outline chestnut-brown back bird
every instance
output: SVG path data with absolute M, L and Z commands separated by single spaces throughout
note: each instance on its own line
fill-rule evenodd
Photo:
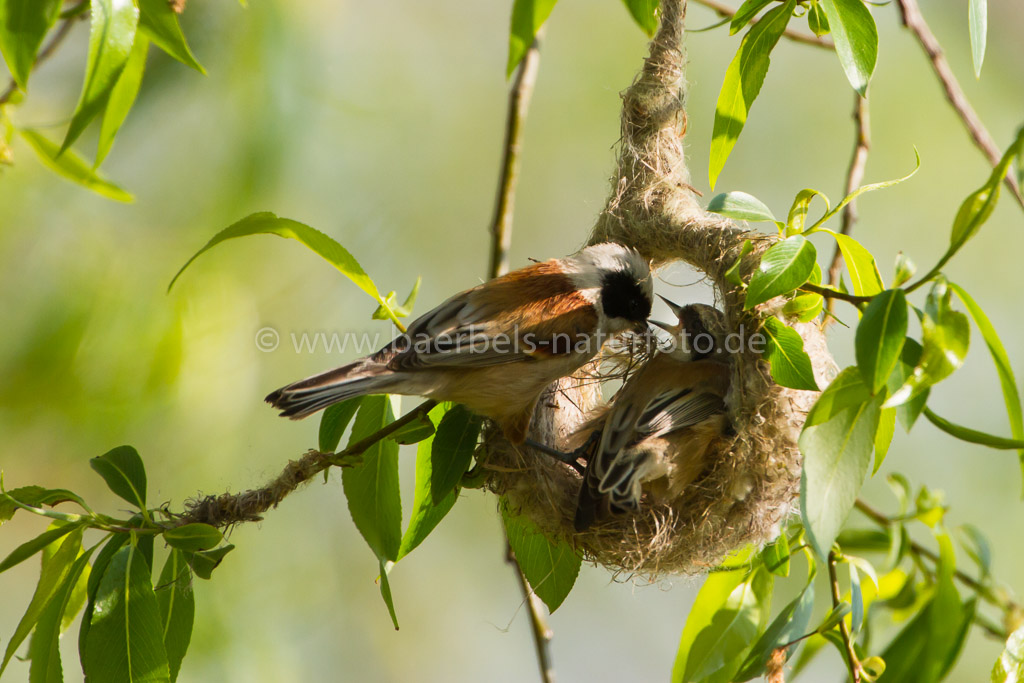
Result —
M 524 442 L 535 406 L 544 389 L 556 379 L 572 373 L 594 357 L 607 340 L 631 328 L 644 329 L 651 309 L 653 286 L 648 262 L 634 250 L 613 242 L 589 246 L 568 257 L 536 263 L 457 294 L 409 324 L 408 331 L 377 352 L 343 366 L 281 388 L 265 398 L 285 416 L 298 420 L 330 405 L 360 395 L 389 393 L 422 396 L 465 404 L 471 411 L 495 420 L 512 443 Z
M 659 350 L 622 386 L 610 406 L 599 410 L 578 432 L 576 442 L 599 440 L 594 454 L 588 458 L 578 499 L 574 523 L 577 531 L 584 531 L 596 522 L 615 514 L 635 512 L 645 491 L 660 500 L 671 500 L 680 496 L 705 468 L 710 445 L 729 428 L 724 398 L 729 386 L 729 366 L 723 354 L 723 315 L 716 308 L 700 304 L 679 306 L 665 299 L 679 319 L 676 325 L 651 321 L 672 334 L 672 344 L 666 351 Z

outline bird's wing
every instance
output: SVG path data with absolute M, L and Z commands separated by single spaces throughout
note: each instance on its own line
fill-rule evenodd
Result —
M 497 279 L 456 295 L 411 323 L 406 334 L 380 352 L 390 368 L 398 370 L 444 367 L 484 367 L 576 353 L 575 342 L 584 338 L 589 342 L 597 326 L 598 318 L 593 306 L 567 285 L 567 278 L 558 278 L 538 267 L 550 264 L 538 264 L 524 271 L 540 271 Z
M 724 412 L 725 406 L 721 397 L 715 394 L 687 388 L 679 391 L 662 393 L 649 402 L 636 425 L 637 439 L 661 436 L 699 423 L 714 415 Z

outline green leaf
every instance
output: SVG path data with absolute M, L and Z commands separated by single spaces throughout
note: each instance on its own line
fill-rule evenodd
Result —
M 763 675 L 768 660 L 774 650 L 791 642 L 805 635 L 813 613 L 814 601 L 814 588 L 810 579 L 798 596 L 783 608 L 752 647 L 738 674 L 733 680 L 744 681 Z M 795 649 L 790 647 L 785 655 L 787 659 Z M 813 569 L 809 578 L 813 579 Z
M 85 507 L 83 499 L 73 492 L 65 489 L 48 489 L 37 486 L 24 486 L 4 492 L 0 490 L 0 524 L 11 519 L 14 513 L 22 507 L 18 503 L 25 506 L 37 508 L 44 506 L 54 506 L 62 502 L 71 501 Z
M 82 528 L 78 525 L 63 525 L 50 530 L 35 539 L 40 545 L 28 557 L 53 543 L 53 550 L 43 556 L 40 577 L 29 605 L 8 642 L 0 668 L 0 675 L 4 671 L 17 649 L 39 621 L 45 609 L 64 582 L 81 550 Z M 68 535 L 58 546 L 57 541 L 64 535 Z M 60 614 L 55 619 L 60 622 Z M 55 536 L 58 531 L 64 532 Z
M 742 245 L 739 254 L 731 266 L 725 271 L 724 276 L 727 281 L 739 287 L 745 286 L 740 275 L 740 267 L 744 258 L 753 250 L 753 243 L 747 238 Z
M 776 243 L 763 254 L 758 270 L 753 273 L 747 291 L 744 308 L 748 310 L 759 304 L 781 295 L 788 293 L 807 282 L 816 262 L 816 251 L 813 244 L 800 235 L 795 235 Z
M 547 19 L 557 0 L 514 0 L 511 19 L 508 60 L 506 73 L 509 77 L 522 60 L 533 42 L 538 31 Z
M 851 366 L 844 369 L 836 376 L 814 404 L 809 412 L 805 421 L 805 428 L 814 426 L 828 421 L 843 411 L 853 406 L 858 406 L 870 400 L 871 395 L 858 368 Z
M 112 535 L 101 550 L 94 563 L 88 579 L 86 593 L 87 601 L 80 628 L 78 645 L 80 658 L 84 656 L 86 638 L 91 625 L 91 619 L 94 612 L 95 601 L 100 582 L 112 558 L 123 545 L 128 542 L 130 538 L 129 534 L 123 533 L 117 533 Z
M 991 673 L 991 683 L 1018 683 L 1024 680 L 1024 625 L 1012 633 L 1008 639 L 1004 649 L 994 666 Z
M 102 196 L 121 202 L 133 202 L 135 197 L 97 172 L 83 159 L 71 149 L 61 153 L 58 145 L 32 129 L 20 129 L 19 133 L 26 140 L 46 166 L 60 175 Z
M 927 609 L 928 637 L 927 649 L 930 656 L 922 659 L 919 675 L 923 681 L 939 681 L 945 677 L 955 660 L 963 644 L 964 607 L 961 603 L 954 581 L 955 559 L 953 544 L 948 534 L 943 532 L 935 535 L 941 552 L 937 570 L 935 594 Z
M 635 21 L 648 36 L 653 37 L 658 27 L 658 19 L 656 13 L 660 3 L 659 0 L 623 0 L 624 3 Z
M 432 443 L 431 495 L 435 505 L 441 502 L 448 492 L 455 488 L 464 473 L 468 470 L 482 425 L 482 418 L 472 413 L 464 405 L 455 405 L 442 418 Z
M 938 308 L 931 314 L 925 313 L 921 320 L 923 349 L 918 363 L 903 385 L 891 395 L 884 407 L 898 406 L 919 395 L 924 390 L 947 377 L 961 366 L 969 348 L 969 325 L 966 315 L 952 310 L 949 305 L 949 294 L 943 283 L 936 283 L 934 290 L 941 290 L 945 293 L 935 298 L 939 301 Z
M 452 488 L 435 503 L 435 494 L 432 486 L 434 461 L 432 452 L 435 434 L 418 443 L 417 449 L 413 509 L 408 527 L 403 535 L 397 559 L 403 558 L 419 545 L 448 513 L 455 504 L 458 497 L 458 488 Z M 441 422 L 452 404 L 441 404 L 433 408 L 429 414 L 431 419 Z
M 190 643 L 194 619 L 195 606 L 191 572 L 181 551 L 172 550 L 164 564 L 155 593 L 160 614 L 164 645 L 167 655 L 171 682 L 175 681 L 178 675 L 181 663 Z
M 76 524 L 69 524 L 49 529 L 45 532 L 15 548 L 0 564 L 0 574 L 31 557 L 56 540 L 80 527 Z
M 855 333 L 855 346 L 857 363 L 866 384 L 872 394 L 876 394 L 886 386 L 886 382 L 898 363 L 902 352 L 908 324 L 907 303 L 903 289 L 888 289 L 876 295 L 867 306 Z
M 411 291 L 402 305 L 397 305 L 396 293 L 392 291 L 385 298 L 388 308 L 379 305 L 372 315 L 372 319 L 384 320 L 389 318 L 389 310 L 397 316 L 401 318 L 407 317 L 411 314 L 422 283 L 422 277 L 418 276 Z
M 837 206 L 827 211 L 812 227 L 807 230 L 808 233 L 816 231 L 820 229 L 834 236 L 838 233 L 820 227 L 824 223 L 844 209 L 848 204 L 863 194 L 895 186 L 913 177 L 921 167 L 920 156 L 915 146 L 915 166 L 909 173 L 902 177 L 861 186 L 843 198 Z
M 97 591 L 91 625 L 85 640 L 82 663 L 86 678 L 92 681 L 157 682 L 170 680 L 168 661 L 164 645 L 160 610 L 150 580 L 150 568 L 133 542 L 116 552 L 103 575 Z
M 318 445 L 321 452 L 330 453 L 335 451 L 346 428 L 360 406 L 364 397 L 360 396 L 343 401 L 327 407 L 322 414 L 319 429 Z
M 820 4 L 827 18 L 829 28 L 834 40 L 840 63 L 852 87 L 862 96 L 866 96 L 866 90 L 877 60 L 878 38 L 877 30 L 871 13 L 861 0 L 820 0 Z
M 119 446 L 101 456 L 95 457 L 90 460 L 90 465 L 105 481 L 112 492 L 142 510 L 146 510 L 146 495 L 147 483 L 144 465 L 137 451 L 132 446 Z
M 139 11 L 133 0 L 91 0 L 91 23 L 89 52 L 83 88 L 66 135 L 60 149 L 61 154 L 70 147 L 90 123 L 104 108 L 132 50 L 139 18 Z
M 395 609 L 391 590 L 388 577 L 388 572 L 394 563 L 379 560 L 379 571 L 380 591 L 396 631 L 400 629 Z
M 976 526 L 969 524 L 963 524 L 958 529 L 961 536 L 960 541 L 962 546 L 974 562 L 978 565 L 983 580 L 991 574 L 992 553 L 989 542 L 983 533 Z
M 969 29 L 972 52 L 972 60 L 976 78 L 980 78 L 986 49 L 987 31 L 987 0 L 969 0 Z
M 916 264 L 901 251 L 897 253 L 894 276 L 892 283 L 893 287 L 900 287 L 911 279 L 917 271 Z
M 762 563 L 772 574 L 783 577 L 788 577 L 790 570 L 790 553 L 789 542 L 784 532 L 775 541 L 769 544 L 762 550 L 760 555 Z
M 829 210 L 829 201 L 826 195 L 814 189 L 808 188 L 800 191 L 796 196 L 788 214 L 787 221 L 787 234 L 796 234 L 803 231 L 811 202 L 815 196 L 821 197 L 826 206 L 826 214 Z
M 757 222 L 778 222 L 768 207 L 755 197 L 744 192 L 735 191 L 716 195 L 708 204 L 707 211 L 736 219 Z
M 947 420 L 936 414 L 927 407 L 923 411 L 926 418 L 934 425 L 943 431 L 963 441 L 988 446 L 992 448 L 1004 450 L 1015 450 L 1024 449 L 1024 440 L 1004 438 L 958 425 Z
M 783 4 L 766 13 L 763 18 L 751 27 L 741 42 L 740 48 L 727 69 L 717 102 L 714 122 L 709 165 L 709 184 L 713 189 L 720 173 L 745 124 L 749 111 L 761 88 L 769 67 L 771 51 L 783 33 L 796 6 L 796 0 L 787 0 Z
M 76 596 L 79 592 L 79 586 L 87 580 L 89 567 L 88 562 L 93 550 L 82 553 L 75 559 L 38 620 L 29 646 L 29 658 L 31 662 L 29 677 L 30 683 L 63 683 L 63 672 L 59 648 L 60 636 L 75 612 L 81 607 L 81 602 L 75 607 Z
M 207 550 L 215 547 L 223 541 L 223 536 L 218 529 L 208 524 L 200 523 L 192 523 L 172 528 L 164 532 L 163 537 L 167 544 L 174 548 L 189 551 Z
M 393 561 L 397 558 L 402 536 L 401 527 L 402 518 L 398 474 L 398 444 L 388 439 L 382 439 L 365 451 L 362 463 L 342 470 L 343 487 L 353 521 L 368 544 L 379 559 Z M 392 399 L 384 394 L 364 397 L 352 430 L 350 445 L 374 433 L 394 421 Z
M 185 269 L 198 257 L 215 246 L 230 239 L 259 234 L 271 234 L 298 241 L 332 265 L 389 312 L 390 319 L 403 329 L 399 320 L 380 294 L 375 284 L 355 258 L 339 243 L 327 235 L 309 226 L 293 220 L 278 217 L 270 212 L 260 212 L 252 214 L 221 231 L 188 260 L 174 277 L 168 287 L 168 292 Z
M 63 0 L 0 0 L 0 51 L 13 78 L 21 90 L 26 90 L 29 77 L 35 62 L 37 53 L 46 34 L 55 23 L 60 13 Z
M 581 556 L 565 541 L 553 542 L 546 537 L 529 521 L 521 516 L 513 515 L 508 508 L 506 501 L 502 500 L 500 507 L 508 540 L 519 566 L 534 592 L 553 613 L 569 594 L 577 578 L 582 560 Z
M 885 287 L 873 256 L 861 244 L 851 237 L 828 230 L 823 230 L 834 236 L 842 254 L 848 271 L 850 275 L 854 293 L 858 296 L 873 296 L 883 291 Z
M 881 411 L 878 429 L 876 432 L 874 443 L 875 454 L 872 475 L 876 474 L 883 463 L 888 451 L 895 433 L 895 425 L 897 414 L 897 409 L 893 408 L 883 408 Z
M 951 282 L 947 285 L 963 303 L 982 335 L 994 363 L 1001 386 L 1012 435 L 1014 439 L 1024 440 L 1024 416 L 1022 412 L 1020 395 L 1008 355 L 993 325 L 983 310 L 971 296 L 960 286 Z M 1020 450 L 1019 455 L 1022 470 L 1024 474 L 1024 450 Z
M 804 459 L 800 490 L 801 515 L 809 542 L 821 558 L 825 558 L 855 502 L 870 465 L 874 439 L 878 426 L 882 395 L 871 400 L 843 410 L 827 421 L 804 429 L 799 439 L 799 445 Z
M 181 30 L 177 15 L 166 0 L 137 0 L 140 12 L 139 27 L 156 45 L 173 58 L 203 74 L 207 73 L 197 61 L 191 51 Z
M 102 120 L 95 166 L 99 167 L 112 146 L 116 135 L 134 103 L 140 87 L 148 54 L 149 42 L 145 36 L 137 36 L 128 59 L 110 94 Z M 170 10 L 163 0 L 156 0 L 163 4 Z
M 785 303 L 782 310 L 784 316 L 788 318 L 795 318 L 800 322 L 809 322 L 815 319 L 822 312 L 824 305 L 824 300 L 823 296 L 815 293 L 804 293 L 796 296 Z
M 194 552 L 188 551 L 181 551 L 183 557 L 196 576 L 205 580 L 209 580 L 212 575 L 212 571 L 220 565 L 227 554 L 234 549 L 234 545 L 229 544 L 211 550 Z
M 809 30 L 810 29 L 816 36 L 821 37 L 829 34 L 830 30 L 827 17 L 819 2 L 814 0 L 809 8 L 807 16 Z
M 672 682 L 696 680 L 722 682 L 731 681 L 745 661 L 753 648 L 758 635 L 768 622 L 773 576 L 763 567 L 758 567 L 747 574 L 739 584 L 733 588 L 726 599 L 714 613 L 707 624 L 695 636 L 685 656 L 681 645 L 672 676 Z M 687 622 L 687 627 L 697 607 L 696 603 Z M 684 640 L 688 632 L 684 626 Z
M 774 0 L 745 0 L 737 10 L 730 23 L 730 35 L 734 35 L 744 28 L 762 9 L 770 4 Z
M 901 388 L 909 379 L 913 375 L 914 369 L 919 362 L 923 350 L 920 344 L 914 339 L 906 338 L 900 361 L 888 381 L 888 389 L 890 396 Z M 896 408 L 898 417 L 906 432 L 910 431 L 926 404 L 930 390 L 926 389 L 917 396 Z
M 392 433 L 388 438 L 401 445 L 409 445 L 418 443 L 432 436 L 435 432 L 435 428 L 433 423 L 427 415 L 422 415 Z
M 809 357 L 803 348 L 803 341 L 797 332 L 775 318 L 766 318 L 762 327 L 766 339 L 763 357 L 771 365 L 771 376 L 779 385 L 795 389 L 812 390 L 817 391 L 818 387 L 815 380 L 812 365 Z

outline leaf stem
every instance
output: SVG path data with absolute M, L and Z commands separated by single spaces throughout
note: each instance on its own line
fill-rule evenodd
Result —
M 857 657 L 851 637 L 850 631 L 845 619 L 841 619 L 838 624 L 841 637 L 845 647 L 847 664 L 853 683 L 860 683 L 862 670 L 861 665 Z M 837 558 L 835 551 L 830 551 L 827 560 L 833 607 L 838 607 L 841 601 L 841 594 L 836 571 Z
M 837 299 L 845 301 L 854 305 L 859 308 L 871 301 L 873 297 L 849 294 L 830 287 L 825 287 L 808 282 L 801 285 L 799 289 L 804 291 L 818 294 L 828 299 Z

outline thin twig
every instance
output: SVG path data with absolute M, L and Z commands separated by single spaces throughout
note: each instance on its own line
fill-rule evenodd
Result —
M 846 196 L 852 194 L 862 184 L 867 160 L 870 148 L 870 119 L 867 99 L 854 92 L 854 118 L 856 126 L 855 145 L 846 176 Z M 849 235 L 859 216 L 856 206 L 856 200 L 852 200 L 845 207 L 842 214 L 840 234 Z M 834 287 L 839 282 L 842 253 L 837 244 L 828 271 L 828 284 Z M 834 307 L 834 298 L 829 298 L 826 303 L 828 313 L 832 315 Z
M 828 299 L 836 299 L 845 301 L 859 307 L 870 302 L 873 297 L 867 296 L 853 295 L 833 288 L 816 285 L 808 282 L 801 285 L 799 289 L 809 292 L 818 294 Z
M 492 237 L 489 276 L 493 278 L 508 273 L 516 186 L 519 172 L 523 129 L 536 79 L 539 66 L 539 43 L 541 36 L 539 32 L 521 62 L 509 93 L 503 156 L 494 217 L 491 228 Z M 530 624 L 542 683 L 554 683 L 555 677 L 550 655 L 552 632 L 547 623 L 542 602 L 531 590 L 505 533 L 506 561 L 512 566 L 530 615 Z
M 853 645 L 849 628 L 845 619 L 840 619 L 839 624 L 840 634 L 845 647 L 847 663 L 853 683 L 860 683 L 862 670 Z M 837 577 L 835 552 L 831 551 L 828 556 L 828 567 L 833 607 L 838 607 L 841 600 L 840 588 Z
M 784 37 L 795 42 L 830 50 L 834 50 L 834 44 L 830 41 L 818 37 L 814 35 L 808 34 L 793 30 L 786 29 L 783 34 Z M 703 5 L 723 17 L 731 18 L 736 15 L 736 10 L 715 0 L 693 0 L 697 3 Z M 759 19 L 752 19 L 751 24 L 756 23 Z
M 492 223 L 492 238 L 489 277 L 495 278 L 509 271 L 509 251 L 511 244 L 512 224 L 516 187 L 519 173 L 523 128 L 537 76 L 539 64 L 539 43 L 541 36 L 540 30 L 520 64 L 509 95 L 502 163 L 494 217 Z
M 71 31 L 76 20 L 85 15 L 72 10 L 67 17 L 61 22 L 48 44 L 39 51 L 33 65 L 33 70 L 50 57 Z M 12 78 L 4 91 L 0 95 L 0 105 L 6 104 L 18 89 L 16 81 Z M 81 2 L 78 7 L 86 4 L 86 2 Z
M 942 84 L 947 99 L 963 123 L 975 144 L 985 154 L 993 168 L 997 165 L 1002 155 L 998 147 L 970 103 L 952 71 L 939 42 L 922 15 L 917 0 L 898 0 L 904 26 L 912 32 L 929 58 L 933 69 Z M 1004 181 L 1019 204 L 1024 208 L 1024 196 L 1013 177 L 1008 173 Z

